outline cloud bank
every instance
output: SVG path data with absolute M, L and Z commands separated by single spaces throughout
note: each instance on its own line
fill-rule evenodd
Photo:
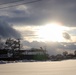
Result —
M 14 26 L 18 26 L 18 25 L 22 27 L 22 26 L 26 26 L 24 27 L 28 26 L 32 27 L 31 30 L 26 30 L 26 28 L 24 28 L 25 30 L 25 32 L 22 31 L 21 34 L 23 33 L 24 36 L 22 37 L 27 37 L 34 38 L 35 40 L 34 34 L 32 30 L 33 26 L 37 26 L 44 25 L 47 23 L 50 23 L 52 21 L 56 21 L 61 22 L 64 26 L 71 27 L 76 27 L 76 0 L 43 0 L 41 1 L 36 3 L 25 5 L 26 4 L 15 7 L 3 9 L 0 9 L 1 10 L 0 13 L 0 18 L 1 20 L 5 20 L 7 22 L 1 21 L 0 22 L 0 36 L 4 38 L 12 37 L 17 38 L 21 37 L 20 36 L 20 35 L 16 30 L 11 27 L 13 23 Z M 26 47 L 28 48 L 37 47 L 35 48 L 40 48 L 42 46 L 44 49 L 46 45 L 46 48 L 50 54 L 62 53 L 64 50 L 71 51 L 75 50 L 76 49 L 76 45 L 75 41 L 74 43 L 61 42 L 63 43 L 53 42 L 45 42 L 47 43 L 42 42 L 32 41 L 33 42 L 24 41 L 23 44 L 25 45 L 25 49 Z M 65 33 L 64 32 L 64 37 L 66 40 L 70 40 L 72 37 L 73 36 L 75 36 L 76 39 L 76 28 L 72 29 L 72 30 Z M 7 3 L 11 1 L 9 0 L 0 0 L 0 3 Z M 31 1 L 33 0 L 25 0 L 26 2 Z M 17 0 L 10 0 L 12 1 L 19 1 Z M 11 25 L 8 24 L 10 23 Z M 71 34 L 71 37 L 70 35 Z
M 58 54 L 62 54 L 64 51 L 68 51 L 70 53 L 75 51 L 76 49 L 76 42 L 73 43 L 69 42 L 71 43 L 61 42 L 62 43 L 56 42 L 39 42 L 35 41 L 31 42 L 25 41 L 22 43 L 24 44 L 24 48 L 27 49 L 34 48 L 38 48 L 38 50 L 41 46 L 45 51 L 45 48 L 47 52 L 51 55 L 53 55 L 54 53 L 54 55 Z
M 54 20 L 57 21 L 64 23 L 65 26 L 69 26 L 73 27 L 76 26 L 76 20 L 75 22 L 76 17 L 75 12 L 76 14 L 76 1 L 74 0 L 43 0 L 41 1 L 36 3 L 25 5 L 23 5 L 15 7 L 4 9 L 2 9 L 0 14 L 1 14 L 0 18 L 4 19 L 8 22 L 18 25 L 18 24 L 33 25 L 41 25 L 47 22 L 49 22 L 53 20 L 54 22 Z M 7 0 L 0 0 L 0 3 L 7 2 L 5 3 L 9 2 L 9 0 L 5 1 Z M 29 1 L 33 1 L 31 0 L 25 0 L 25 2 Z M 13 1 L 17 1 L 19 0 L 15 0 Z M 14 0 L 10 0 L 12 1 Z
M 5 38 L 20 38 L 20 34 L 7 23 L 1 20 L 0 21 L 0 37 Z

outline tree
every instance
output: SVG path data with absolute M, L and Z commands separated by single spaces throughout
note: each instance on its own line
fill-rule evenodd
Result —
M 19 50 L 20 52 L 20 47 L 21 43 L 20 45 L 20 39 L 12 39 L 10 38 L 6 40 L 5 45 L 5 49 L 9 50 L 8 51 L 8 52 L 12 52 L 13 54 L 13 56 L 14 58 L 15 50 L 18 50 L 18 55 L 20 53 Z
M 17 40 L 9 38 L 9 39 L 6 40 L 5 45 L 5 49 L 14 50 L 20 50 L 20 40 L 18 38 Z
M 75 49 L 74 54 L 76 57 L 76 51 Z
M 2 38 L 0 36 L 0 49 L 4 49 L 4 44 Z
M 67 50 L 66 52 L 65 50 L 63 53 L 63 56 L 67 56 L 68 54 Z

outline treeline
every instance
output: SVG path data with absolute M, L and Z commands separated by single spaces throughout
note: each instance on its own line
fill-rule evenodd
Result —
M 46 53 L 45 50 L 41 49 L 43 48 L 37 49 L 33 48 L 29 50 L 21 50 L 21 46 L 22 47 L 20 39 L 13 39 L 9 38 L 3 43 L 5 44 L 1 44 L 0 53 L 0 60 L 25 60 L 23 59 L 28 60 L 47 60 L 48 58 Z
M 8 60 L 8 61 L 13 61 L 14 60 L 15 61 L 15 60 L 40 60 L 40 61 L 44 61 L 49 59 L 47 54 L 44 53 L 42 50 L 39 49 L 32 50 L 30 49 L 30 50 L 14 50 L 13 52 L 12 50 L 10 51 L 10 50 L 2 49 L 2 50 L 0 50 L 0 60 Z M 35 54 L 33 54 L 34 52 Z M 39 52 L 39 51 L 41 51 Z M 36 53 L 35 52 L 36 52 Z M 38 52 L 38 53 L 37 53 Z M 40 53 L 41 52 L 41 53 Z
M 37 49 L 33 48 L 29 50 L 21 50 L 21 46 L 22 47 L 20 39 L 13 39 L 10 38 L 6 39 L 6 41 L 4 43 L 0 42 L 0 60 L 25 60 L 23 59 L 27 60 L 25 59 L 30 60 L 43 60 L 41 61 L 46 60 L 56 61 L 61 60 L 72 59 L 76 59 L 76 51 L 75 49 L 74 53 L 69 53 L 66 51 L 65 50 L 62 54 L 52 55 L 51 56 L 47 54 L 48 53 L 44 50 L 43 49 L 41 46 L 40 49 Z
M 62 54 L 52 55 L 48 58 L 50 58 L 50 60 L 55 61 L 61 60 L 72 59 L 76 59 L 76 51 L 75 49 L 74 53 L 69 53 L 66 51 L 65 50 Z

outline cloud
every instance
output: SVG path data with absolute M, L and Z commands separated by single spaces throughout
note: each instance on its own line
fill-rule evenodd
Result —
M 71 36 L 66 32 L 65 33 L 64 31 L 63 36 L 66 40 L 71 40 Z
M 7 23 L 1 20 L 0 21 L 0 37 L 5 38 L 20 38 L 21 37 L 19 33 L 14 29 Z
M 48 23 L 52 22 L 50 21 L 55 21 L 62 22 L 63 25 L 72 27 L 76 27 L 76 0 L 43 0 L 39 2 L 26 5 L 24 5 L 26 4 L 15 7 L 3 9 L 0 9 L 1 10 L 0 13 L 0 18 L 1 20 L 5 20 L 7 22 L 1 21 L 0 22 L 0 36 L 4 38 L 12 37 L 17 38 L 19 38 L 20 36 L 20 35 L 16 30 L 11 27 L 11 24 L 15 25 L 13 26 L 18 26 L 18 25 L 22 27 L 22 26 L 35 26 L 39 25 L 37 26 L 42 25 Z M 65 43 L 61 42 L 62 43 L 55 42 L 40 42 L 34 41 L 30 42 L 26 41 L 23 41 L 24 46 L 28 48 L 34 48 L 32 47 L 39 48 L 42 46 L 45 50 L 45 46 L 51 56 L 53 54 L 62 53 L 64 50 L 71 51 L 76 49 L 75 41 L 74 43 L 69 43 L 63 42 Z M 22 29 L 21 31 L 22 31 L 21 33 L 23 36 L 22 37 L 30 37 L 30 39 L 35 39 L 36 35 L 35 37 L 34 31 L 32 31 L 32 28 L 34 27 L 32 27 L 30 31 L 29 31 L 27 27 L 26 28 L 22 28 L 25 29 L 25 33 Z M 67 40 L 70 40 L 72 36 L 69 35 L 71 34 L 75 36 L 76 35 L 75 32 L 76 31 L 75 28 L 73 32 L 73 30 L 70 32 L 65 32 L 63 37 Z M 0 0 L 0 3 L 7 3 L 11 1 L 9 0 Z M 25 0 L 26 2 L 29 1 L 33 1 L 31 0 Z M 10 0 L 12 1 L 19 1 L 17 0 Z M 27 28 L 27 31 L 26 29 Z
M 45 23 L 49 22 L 53 20 L 58 20 L 56 21 L 62 22 L 65 24 L 63 25 L 70 26 L 76 26 L 75 23 L 76 25 L 76 20 L 75 22 L 76 17 L 75 12 L 76 14 L 76 1 L 74 0 L 49 0 L 45 1 L 47 0 L 43 0 L 41 1 L 36 3 L 25 5 L 15 7 L 6 9 L 4 9 L 1 11 L 5 14 L 1 15 L 6 18 L 4 19 L 8 22 L 18 25 L 18 24 L 33 25 L 41 25 Z M 5 1 L 6 3 L 6 0 L 5 0 L 0 0 L 4 2 Z M 7 0 L 8 3 L 10 1 L 8 0 Z M 26 0 L 25 0 L 26 2 L 28 1 Z M 33 0 L 28 0 L 31 1 Z M 10 0 L 12 1 L 14 0 L 12 0 Z M 2 14 L 1 12 L 0 14 Z M 18 0 L 15 0 L 16 1 Z M 20 8 L 22 9 L 19 9 Z
M 67 51 L 71 53 L 72 51 L 73 53 L 75 49 L 76 51 L 76 42 L 72 43 L 60 42 L 62 43 L 56 42 L 42 42 L 32 41 L 34 42 L 23 41 L 23 42 L 25 49 L 36 48 L 40 49 L 39 48 L 41 47 L 45 50 L 46 49 L 48 53 L 48 54 L 52 55 L 55 54 L 53 55 L 60 54 L 61 54 L 65 51 Z

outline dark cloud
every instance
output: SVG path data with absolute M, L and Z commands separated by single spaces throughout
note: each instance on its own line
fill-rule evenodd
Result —
M 0 37 L 5 38 L 20 38 L 20 34 L 14 29 L 10 26 L 9 25 L 9 24 L 1 20 L 0 21 Z
M 5 16 L 6 21 L 14 24 L 14 23 L 18 24 L 23 23 L 21 24 L 32 25 L 39 25 L 49 22 L 53 20 L 62 22 L 63 23 L 65 24 L 63 25 L 70 26 L 76 26 L 75 23 L 76 25 L 76 20 L 75 22 L 76 18 L 76 14 L 75 16 L 76 10 L 76 1 L 74 0 L 43 0 L 39 2 L 26 5 L 24 6 L 28 9 L 26 10 L 27 9 L 21 10 L 23 9 L 16 9 L 19 7 L 15 7 L 7 9 L 8 10 L 4 10 L 1 12 L 5 11 L 3 12 L 8 12 L 8 14 L 9 14 L 7 18 L 6 17 L 5 13 L 3 17 Z M 1 1 L 5 1 L 5 2 L 7 1 L 3 0 Z M 28 1 L 26 0 L 25 0 L 26 2 Z M 33 0 L 28 0 L 31 1 Z M 8 1 L 10 0 L 6 0 Z
M 15 25 L 41 25 L 48 23 L 52 21 L 56 21 L 61 22 L 66 26 L 68 26 L 75 27 L 76 25 L 76 0 L 43 0 L 39 2 L 26 5 L 24 3 L 24 9 L 23 6 L 11 7 L 13 8 L 0 9 L 1 10 L 0 13 L 0 19 L 4 20 L 7 22 L 1 21 L 0 22 L 0 36 L 4 38 L 12 37 L 17 38 L 21 37 L 20 36 L 20 35 L 16 30 L 11 27 L 12 26 L 7 24 L 7 23 L 11 23 Z M 45 50 L 45 46 L 51 56 L 53 54 L 55 54 L 60 53 L 64 51 L 65 50 L 69 51 L 74 50 L 76 49 L 76 43 L 68 43 L 64 42 L 66 43 L 60 42 L 62 43 L 54 42 L 46 42 L 48 43 L 34 41 L 32 42 L 24 41 L 23 43 L 25 47 L 25 45 L 29 48 L 38 48 L 43 47 Z M 68 33 L 66 32 L 67 33 L 63 33 L 63 37 L 67 40 L 70 40 L 71 38 L 70 34 L 69 33 L 73 34 L 71 35 L 76 35 L 75 32 L 76 30 L 75 30 L 73 31 L 72 31 Z M 26 36 L 26 37 L 31 36 L 29 37 L 34 36 L 34 34 L 31 30 L 30 32 L 28 31 L 25 32 L 21 32 L 27 35 Z M 0 0 L 0 4 L 3 3 L 7 3 L 11 1 L 19 1 L 17 0 Z M 30 1 L 34 1 L 32 0 L 25 0 L 26 2 Z M 20 1 L 22 0 L 18 0 Z
M 64 31 L 63 36 L 66 40 L 71 40 L 71 36 L 66 32 L 65 33 Z

